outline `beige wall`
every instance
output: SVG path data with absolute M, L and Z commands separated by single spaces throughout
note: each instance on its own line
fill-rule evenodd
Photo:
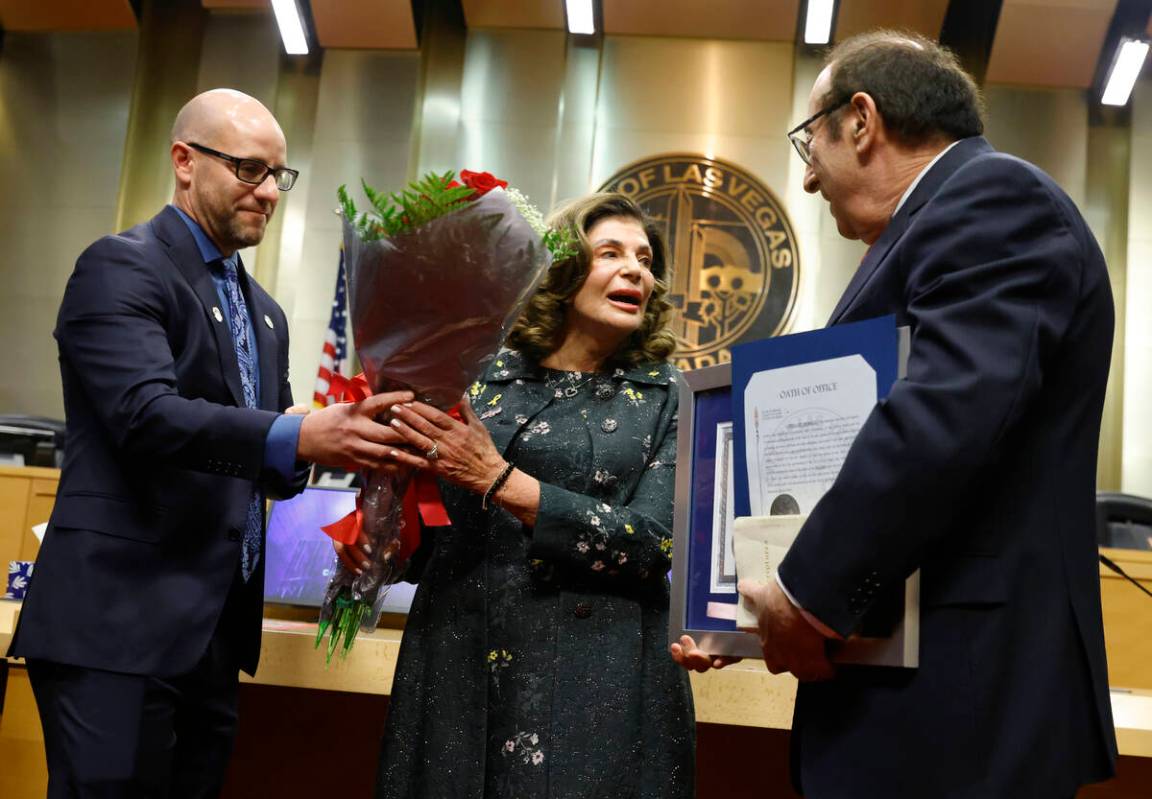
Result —
M 310 150 L 300 162 L 306 176 L 290 194 L 290 203 L 281 208 L 282 239 L 279 275 L 273 292 L 288 314 L 291 332 L 290 353 L 292 391 L 296 402 L 310 402 L 333 298 L 342 236 L 341 222 L 336 213 L 338 187 L 345 183 L 365 205 L 359 190 L 361 176 L 378 189 L 397 189 L 409 178 L 409 158 L 420 71 L 418 54 L 333 50 L 325 53 L 320 73 Z
M 1152 498 L 1152 79 L 1145 77 L 1137 86 L 1133 99 L 1129 204 L 1127 289 L 1125 297 L 1123 455 L 1122 490 Z
M 991 85 L 984 90 L 987 107 L 986 137 L 997 149 L 1024 158 L 1048 172 L 1079 206 L 1107 258 L 1116 303 L 1117 327 L 1112 366 L 1102 426 L 1097 485 L 1106 490 L 1119 490 L 1124 457 L 1122 437 L 1124 390 L 1123 326 L 1126 278 L 1129 175 L 1128 151 L 1129 129 L 1109 120 L 1092 120 L 1083 91 L 1068 89 L 1037 89 Z
M 250 268 L 284 305 L 292 327 L 293 388 L 298 401 L 309 399 L 334 287 L 341 232 L 334 210 L 336 186 L 366 178 L 379 188 L 395 188 L 428 169 L 488 169 L 510 179 L 543 207 L 593 188 L 629 161 L 662 152 L 697 151 L 734 161 L 758 175 L 786 205 L 799 240 L 801 273 L 793 331 L 821 326 L 864 252 L 860 243 L 841 240 L 823 202 L 801 191 L 801 166 L 782 134 L 806 114 L 807 92 L 820 66 L 815 58 L 786 44 L 610 36 L 599 46 L 574 45 L 560 31 L 455 30 L 431 18 L 422 53 L 332 50 L 306 60 L 285 58 L 268 16 L 206 14 L 197 22 L 200 51 L 191 74 L 196 89 L 228 84 L 254 94 L 275 110 L 288 133 L 290 162 L 303 172 L 296 189 L 284 197 L 264 245 L 244 255 Z M 137 166 L 120 191 L 120 165 L 158 158 L 162 125 L 150 124 L 143 136 L 129 118 L 134 95 L 141 116 L 153 102 L 178 107 L 190 89 L 135 72 L 137 33 L 7 37 L 0 58 L 0 275 L 0 333 L 25 345 L 0 354 L 0 411 L 61 414 L 51 325 L 66 276 L 82 247 L 114 226 L 117 206 L 158 208 L 165 200 L 155 176 Z M 1081 92 L 990 86 L 988 138 L 1000 149 L 1025 157 L 1050 172 L 1080 205 L 1110 258 L 1120 323 L 1100 471 L 1102 487 L 1152 494 L 1152 318 L 1144 305 L 1152 296 L 1152 191 L 1145 176 L 1152 175 L 1152 90 L 1145 80 L 1133 102 L 1132 127 L 1091 123 L 1087 101 Z M 139 36 L 163 36 L 174 18 L 144 27 Z M 137 133 L 123 161 L 126 130 Z
M 135 65 L 136 39 L 132 33 L 74 33 L 44 34 L 7 32 L 0 55 L 0 341 L 0 413 L 26 413 L 62 418 L 63 410 L 53 329 L 60 298 L 77 256 L 96 238 L 113 230 Z

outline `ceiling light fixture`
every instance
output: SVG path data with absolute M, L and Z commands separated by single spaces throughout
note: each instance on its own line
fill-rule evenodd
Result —
M 585 35 L 591 35 L 596 33 L 593 5 L 593 0 L 565 0 L 568 31 L 572 34 Z
M 286 53 L 290 55 L 306 55 L 309 51 L 307 40 L 301 15 L 295 0 L 272 0 L 272 6 L 279 28 Z
M 1150 47 L 1149 42 L 1125 37 L 1121 39 L 1107 79 L 1101 102 L 1106 105 L 1121 106 L 1127 104 Z
M 835 6 L 835 0 L 808 0 L 804 33 L 804 43 L 810 45 L 823 45 L 830 43 Z

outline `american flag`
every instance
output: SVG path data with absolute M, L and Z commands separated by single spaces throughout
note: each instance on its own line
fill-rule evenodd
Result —
M 313 397 L 313 403 L 316 408 L 322 408 L 333 402 L 334 398 L 328 394 L 333 374 L 346 374 L 347 368 L 346 305 L 346 287 L 343 249 L 341 249 L 334 300 L 332 306 L 330 320 L 326 334 Z

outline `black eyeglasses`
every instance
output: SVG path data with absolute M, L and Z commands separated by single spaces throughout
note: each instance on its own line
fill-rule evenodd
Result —
M 261 185 L 270 174 L 274 176 L 275 184 L 280 191 L 288 191 L 292 189 L 299 175 L 298 171 L 284 167 L 274 168 L 257 159 L 240 158 L 191 142 L 186 142 L 188 146 L 203 153 L 217 157 L 232 164 L 237 178 L 243 182 L 254 185 Z
M 786 134 L 788 138 L 803 161 L 806 165 L 810 165 L 810 145 L 812 138 L 812 133 L 807 129 L 810 125 L 822 117 L 831 113 L 847 103 L 843 101 L 825 108 L 804 121 Z

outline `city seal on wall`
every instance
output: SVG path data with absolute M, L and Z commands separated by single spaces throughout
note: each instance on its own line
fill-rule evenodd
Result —
M 695 154 L 668 154 L 645 159 L 621 169 L 604 183 L 600 190 L 619 192 L 635 200 L 662 226 L 673 270 L 669 298 L 675 308 L 673 329 L 682 342 L 675 355 L 677 366 L 685 371 L 731 361 L 730 347 L 735 343 L 778 335 L 789 329 L 796 301 L 799 275 L 797 240 L 781 203 L 759 179 L 732 163 Z

